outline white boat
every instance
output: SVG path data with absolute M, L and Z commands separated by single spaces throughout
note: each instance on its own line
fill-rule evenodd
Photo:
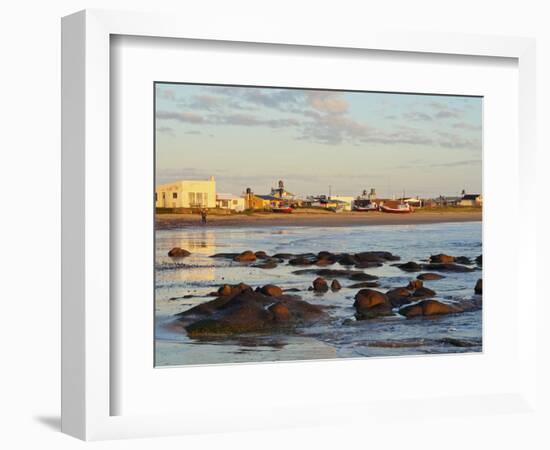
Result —
M 394 206 L 388 206 L 384 205 L 380 206 L 380 211 L 388 213 L 412 213 L 414 210 L 409 204 L 405 203 L 400 203 Z

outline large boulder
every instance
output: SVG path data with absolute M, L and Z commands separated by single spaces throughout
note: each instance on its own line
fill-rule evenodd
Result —
M 342 287 L 339 281 L 335 279 L 333 280 L 332 281 L 330 287 L 332 291 L 337 291 L 341 289 Z
M 269 257 L 265 251 L 257 251 L 254 253 L 257 259 L 265 259 L 269 258 Z
M 263 286 L 259 291 L 265 295 L 272 297 L 277 297 L 283 295 L 283 290 L 279 287 L 275 285 L 270 284 Z
M 475 285 L 474 290 L 475 294 L 482 295 L 482 279 L 478 279 Z
M 399 307 L 409 303 L 411 303 L 411 292 L 407 288 L 401 287 L 397 287 L 399 288 L 394 288 L 387 291 L 386 295 L 389 299 L 392 307 Z
M 453 256 L 448 255 L 444 254 L 438 254 L 434 255 L 431 255 L 429 259 L 431 263 L 451 263 L 455 262 L 456 258 Z
M 251 262 L 256 260 L 257 259 L 255 253 L 250 250 L 247 250 L 234 257 L 234 260 L 240 262 Z
M 316 292 L 326 292 L 330 289 L 329 288 L 327 281 L 323 278 L 321 277 L 317 277 L 313 282 L 313 290 Z
M 437 300 L 424 300 L 417 303 L 400 308 L 398 312 L 408 318 L 420 316 L 428 316 L 457 313 L 464 311 L 460 307 L 450 304 L 441 302 Z
M 392 306 L 388 296 L 378 291 L 371 289 L 361 289 L 355 296 L 355 301 L 353 306 L 356 308 L 356 318 L 359 320 L 370 319 L 383 316 L 392 315 Z
M 187 250 L 183 249 L 179 247 L 174 247 L 168 252 L 168 256 L 176 258 L 180 258 L 188 256 L 192 254 Z
M 237 334 L 273 332 L 283 327 L 302 325 L 310 325 L 326 318 L 326 313 L 318 306 L 312 305 L 293 296 L 285 295 L 277 297 L 277 301 L 273 304 L 273 298 L 260 292 L 245 291 L 232 297 L 220 297 L 214 300 L 197 306 L 177 315 L 177 319 L 183 326 L 190 337 L 229 336 Z

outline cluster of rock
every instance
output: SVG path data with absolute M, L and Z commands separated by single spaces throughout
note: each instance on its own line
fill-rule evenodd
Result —
M 370 251 L 355 253 L 334 253 L 326 251 L 322 251 L 316 254 L 312 253 L 292 254 L 294 253 L 278 253 L 270 256 L 263 251 L 257 251 L 247 250 L 240 253 L 218 253 L 211 256 L 214 258 L 223 258 L 230 259 L 237 262 L 253 263 L 260 259 L 261 261 L 253 267 L 265 268 L 269 269 L 277 267 L 277 265 L 286 261 L 289 265 L 296 266 L 310 266 L 314 265 L 322 267 L 332 265 L 337 263 L 343 266 L 353 266 L 360 269 L 382 266 L 385 263 L 391 261 L 397 261 L 401 258 L 386 251 Z
M 328 317 L 321 307 L 309 303 L 294 295 L 285 295 L 280 287 L 273 285 L 266 285 L 255 290 L 243 283 L 236 285 L 225 285 L 219 288 L 217 298 L 211 301 L 203 303 L 177 315 L 177 320 L 191 337 L 226 336 L 245 333 L 262 333 L 271 332 L 283 329 L 288 330 L 300 326 L 314 324 Z
M 469 272 L 477 269 L 468 266 L 475 264 L 481 266 L 482 260 L 481 255 L 473 261 L 465 257 L 456 257 L 443 254 L 432 255 L 426 263 L 408 262 L 396 266 L 407 272 L 429 271 L 421 273 L 406 286 L 393 288 L 383 292 L 374 288 L 379 287 L 378 277 L 356 269 L 375 267 L 401 258 L 389 252 L 373 251 L 354 253 L 337 253 L 325 252 L 300 254 L 280 253 L 271 256 L 262 251 L 247 250 L 240 253 L 218 253 L 211 257 L 228 259 L 241 263 L 253 263 L 253 267 L 272 268 L 285 261 L 292 266 L 318 266 L 296 270 L 292 273 L 316 275 L 309 290 L 319 294 L 344 289 L 338 278 L 345 278 L 357 282 L 345 287 L 359 290 L 354 297 L 355 318 L 360 321 L 398 314 L 408 318 L 452 314 L 481 309 L 482 279 L 478 280 L 474 288 L 475 297 L 456 301 L 435 300 L 436 292 L 424 286 L 424 281 L 432 281 L 444 278 L 442 274 L 431 272 Z M 323 307 L 306 302 L 299 297 L 285 292 L 300 290 L 295 288 L 284 291 L 278 286 L 269 284 L 255 289 L 244 283 L 234 285 L 226 284 L 213 293 L 216 299 L 198 305 L 177 315 L 177 320 L 191 337 L 212 336 L 227 336 L 244 333 L 264 333 L 279 330 L 292 330 L 299 326 L 307 326 L 329 318 Z M 176 247 L 167 254 L 173 258 L 190 256 L 187 250 Z M 325 268 L 336 263 L 346 268 Z

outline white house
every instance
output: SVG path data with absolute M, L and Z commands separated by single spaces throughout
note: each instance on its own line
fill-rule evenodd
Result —
M 333 200 L 343 202 L 344 207 L 344 211 L 351 211 L 353 207 L 354 200 L 355 200 L 353 196 L 349 196 L 331 195 L 329 200 Z
M 171 183 L 158 185 L 155 190 L 155 206 L 158 208 L 216 208 L 216 184 L 215 179 L 212 175 L 208 180 L 181 180 Z
M 245 210 L 245 198 L 237 196 L 232 194 L 226 193 L 216 193 L 216 208 L 227 209 L 232 210 L 237 212 L 241 212 Z

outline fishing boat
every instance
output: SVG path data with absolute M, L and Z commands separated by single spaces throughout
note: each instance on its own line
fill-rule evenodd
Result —
M 358 199 L 354 201 L 353 210 L 361 212 L 376 211 L 379 209 L 377 204 L 376 203 L 369 200 L 364 200 Z
M 394 206 L 384 205 L 380 206 L 380 211 L 388 213 L 411 213 L 415 210 L 408 204 L 403 202 L 399 203 Z

